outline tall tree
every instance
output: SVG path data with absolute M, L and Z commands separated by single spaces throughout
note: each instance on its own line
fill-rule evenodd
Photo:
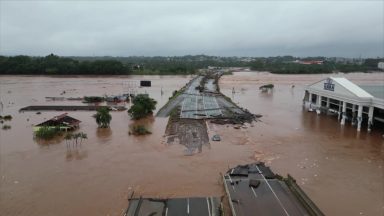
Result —
M 143 118 L 149 115 L 151 115 L 156 108 L 157 101 L 156 101 L 148 96 L 147 94 L 139 94 L 132 100 L 133 104 L 129 110 L 128 111 L 129 115 L 134 119 L 138 119 Z
M 108 128 L 110 124 L 111 119 L 112 121 L 112 116 L 110 115 L 109 110 L 107 107 L 103 107 L 98 109 L 96 114 L 93 116 L 96 120 L 96 122 L 100 128 Z

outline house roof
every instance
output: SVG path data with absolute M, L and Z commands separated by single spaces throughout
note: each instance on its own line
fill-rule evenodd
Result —
M 373 98 L 373 96 L 363 89 L 357 85 L 347 79 L 343 77 L 329 77 L 333 80 L 338 83 L 352 93 L 358 97 L 363 98 Z
M 53 117 L 53 118 L 41 123 L 35 126 L 54 126 L 62 124 L 71 126 L 79 124 L 81 121 L 67 115 L 67 113 L 64 113 L 64 114 L 57 116 Z

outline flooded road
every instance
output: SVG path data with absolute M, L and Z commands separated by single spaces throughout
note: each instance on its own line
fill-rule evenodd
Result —
M 359 133 L 350 125 L 341 127 L 335 118 L 304 111 L 301 107 L 305 85 L 318 81 L 328 75 L 275 75 L 267 73 L 239 73 L 224 77 L 220 81 L 220 90 L 241 106 L 256 114 L 263 114 L 262 121 L 239 129 L 224 125 L 208 124 L 209 135 L 220 134 L 222 142 L 213 142 L 200 153 L 193 156 L 184 156 L 184 147 L 180 145 L 167 145 L 163 137 L 168 118 L 155 118 L 143 120 L 152 132 L 150 136 L 138 137 L 128 135 L 132 122 L 126 112 L 112 112 L 111 129 L 98 129 L 91 112 L 68 112 L 70 116 L 81 120 L 79 131 L 87 133 L 89 138 L 77 149 L 68 149 L 64 140 L 58 139 L 48 143 L 37 142 L 33 139 L 32 124 L 36 124 L 63 112 L 43 112 L 40 116 L 32 112 L 17 113 L 20 108 L 30 105 L 46 105 L 63 104 L 82 105 L 77 101 L 54 101 L 46 102 L 45 97 L 80 97 L 88 95 L 121 94 L 125 89 L 125 80 L 152 80 L 152 88 L 138 88 L 138 92 L 147 93 L 158 101 L 157 109 L 163 106 L 174 91 L 185 85 L 192 77 L 170 76 L 81 77 L 30 77 L 0 76 L 0 99 L 4 105 L 2 115 L 10 114 L 15 118 L 6 124 L 13 126 L 8 131 L 0 130 L 0 203 L 1 215 L 120 215 L 127 205 L 126 199 L 132 190 L 138 195 L 156 197 L 219 196 L 224 193 L 219 173 L 223 173 L 230 167 L 259 160 L 266 161 L 275 172 L 284 175 L 288 172 L 295 177 L 298 183 L 326 215 L 384 215 L 384 182 L 383 178 L 384 144 L 380 131 L 376 130 L 369 134 L 363 130 Z M 351 74 L 345 76 L 358 84 L 376 84 L 384 82 L 383 74 Z M 266 94 L 259 92 L 258 86 L 268 83 L 276 84 L 274 91 Z M 236 93 L 232 94 L 233 87 Z

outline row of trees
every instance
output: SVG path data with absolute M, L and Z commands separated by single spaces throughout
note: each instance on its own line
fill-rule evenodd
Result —
M 10 57 L 0 56 L 0 74 L 21 74 L 54 75 L 67 75 L 76 74 L 83 75 L 144 74 L 171 75 L 180 75 L 193 74 L 199 69 L 209 66 L 224 67 L 250 67 L 254 70 L 258 70 L 269 71 L 273 73 L 329 73 L 335 71 L 347 72 L 377 70 L 377 63 L 384 60 L 379 58 L 373 59 L 365 59 L 363 62 L 355 60 L 343 63 L 338 63 L 336 59 L 321 57 L 317 57 L 299 58 L 291 56 L 263 57 L 254 58 L 246 57 L 222 57 L 199 55 L 194 56 L 158 57 L 140 57 L 135 56 L 131 57 L 61 57 L 51 54 L 45 57 L 16 56 Z M 323 65 L 304 65 L 291 63 L 296 60 L 321 60 L 325 62 Z
M 22 56 L 8 57 L 0 56 L 0 74 L 15 74 L 38 75 L 74 75 L 72 74 L 81 75 L 99 75 L 128 74 L 131 72 L 130 67 L 125 66 L 122 62 L 115 60 L 80 61 L 69 58 L 60 57 L 52 54 L 45 57 L 36 57 Z
M 336 71 L 345 72 L 361 72 L 376 71 L 380 70 L 377 67 L 380 59 L 367 59 L 362 63 L 339 63 L 332 61 L 327 61 L 323 59 L 317 58 L 324 61 L 324 63 L 319 65 L 315 64 L 310 65 L 294 63 L 295 62 L 280 61 L 279 59 L 269 60 L 261 60 L 253 61 L 249 64 L 252 70 L 263 71 L 268 71 L 272 73 L 285 74 L 313 74 L 328 73 L 332 73 Z M 384 59 L 381 60 L 384 61 Z

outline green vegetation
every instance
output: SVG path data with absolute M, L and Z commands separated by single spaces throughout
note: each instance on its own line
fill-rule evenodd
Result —
M 7 130 L 11 129 L 11 126 L 9 125 L 3 125 L 2 128 L 3 130 Z
M 12 119 L 12 116 L 11 115 L 7 115 L 3 116 L 0 115 L 0 120 L 9 121 L 13 120 Z
M 182 75 L 195 74 L 198 70 L 209 66 L 218 67 L 249 67 L 254 70 L 263 71 L 269 71 L 273 73 L 291 74 L 318 73 L 330 73 L 334 71 L 348 72 L 361 71 L 359 72 L 378 71 L 377 63 L 384 60 L 383 58 L 370 58 L 362 60 L 358 59 L 334 58 L 317 57 L 299 58 L 291 56 L 263 57 L 224 57 L 200 55 L 173 56 L 169 57 L 145 57 L 141 56 L 121 57 L 60 57 L 53 54 L 44 57 L 14 56 L 0 56 L 0 74 L 21 74 L 44 75 L 123 75 L 127 74 L 144 75 Z M 325 62 L 321 65 L 306 65 L 293 62 L 297 60 L 301 61 L 310 60 L 319 60 Z
M 131 129 L 130 134 L 137 135 L 144 135 L 151 134 L 151 132 L 143 125 L 135 125 L 131 127 Z
M 272 84 L 267 84 L 259 87 L 260 90 L 264 90 L 273 89 L 274 87 L 274 85 Z
M 45 57 L 40 57 L 18 56 L 10 57 L 0 56 L 0 70 L 2 74 L 30 74 L 49 75 L 53 75 L 90 74 L 95 75 L 110 74 L 129 74 L 130 71 L 120 61 L 114 60 L 81 61 L 81 62 L 72 58 L 61 57 L 51 54 Z
M 110 115 L 109 110 L 107 107 L 103 107 L 98 109 L 96 114 L 93 115 L 93 116 L 96 120 L 97 125 L 98 123 L 99 128 L 109 128 L 110 122 L 112 120 L 112 116 Z
M 105 99 L 103 97 L 95 96 L 85 96 L 84 98 L 84 102 L 87 103 L 99 103 L 104 101 Z
M 340 62 L 332 58 L 328 59 L 324 57 L 304 58 L 302 59 L 294 58 L 290 56 L 286 56 L 284 57 L 279 57 L 261 58 L 254 61 L 250 62 L 250 66 L 252 70 L 263 71 L 268 71 L 272 73 L 283 74 L 318 74 L 322 73 L 345 72 L 358 72 L 379 71 L 376 64 L 380 61 L 384 61 L 384 59 L 365 59 L 362 63 L 360 60 L 354 59 L 345 60 L 344 62 Z M 300 64 L 293 61 L 297 60 L 303 61 L 307 61 L 316 60 L 323 61 L 323 64 Z
M 46 140 L 54 138 L 56 136 L 61 134 L 60 128 L 58 127 L 54 127 L 42 126 L 44 127 L 40 127 L 35 133 L 35 136 L 38 138 Z
M 129 115 L 134 119 L 140 119 L 152 114 L 154 109 L 155 111 L 157 102 L 146 94 L 139 94 L 132 100 L 133 104 L 129 110 L 128 111 Z

